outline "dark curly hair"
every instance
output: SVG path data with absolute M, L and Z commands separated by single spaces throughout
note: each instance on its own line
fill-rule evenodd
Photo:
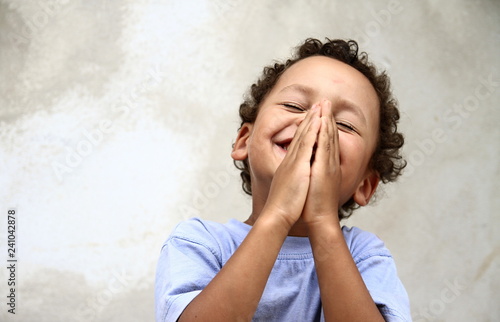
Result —
M 358 54 L 358 45 L 355 41 L 333 40 L 328 39 L 323 43 L 317 39 L 307 38 L 303 44 L 296 48 L 295 54 L 284 63 L 278 63 L 265 67 L 261 76 L 256 83 L 251 86 L 250 91 L 239 109 L 241 124 L 255 122 L 261 104 L 267 95 L 275 85 L 282 74 L 291 66 L 302 59 L 313 56 L 326 56 L 348 64 L 360 72 L 370 81 L 378 96 L 380 107 L 380 114 L 379 135 L 376 147 L 370 161 L 369 167 L 376 171 L 383 183 L 395 181 L 406 165 L 406 161 L 401 156 L 400 149 L 404 143 L 404 136 L 397 131 L 397 124 L 400 117 L 396 100 L 392 96 L 389 77 L 385 72 L 379 73 L 374 65 L 368 61 L 368 55 L 364 52 Z M 235 166 L 241 171 L 240 175 L 243 181 L 242 186 L 245 193 L 252 195 L 251 181 L 248 158 L 242 161 L 235 161 Z M 352 198 L 339 209 L 339 220 L 349 217 L 358 206 Z

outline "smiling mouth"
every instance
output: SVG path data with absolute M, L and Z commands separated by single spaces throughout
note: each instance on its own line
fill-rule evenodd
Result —
M 291 141 L 289 142 L 277 143 L 277 144 L 282 150 L 287 151 L 290 145 Z M 315 155 L 317 148 L 317 143 L 315 143 L 313 147 L 313 151 L 312 151 L 310 163 L 311 163 L 312 166 L 312 162 L 313 163 L 315 159 Z
M 287 151 L 289 146 L 291 142 L 283 142 L 285 143 L 281 143 L 277 144 L 280 148 L 286 151 Z

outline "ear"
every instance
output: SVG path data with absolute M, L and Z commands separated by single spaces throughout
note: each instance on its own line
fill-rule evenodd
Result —
M 354 200 L 358 205 L 363 206 L 368 205 L 369 201 L 375 192 L 378 185 L 380 181 L 379 174 L 374 171 L 369 171 L 364 180 L 360 183 L 353 196 Z
M 248 146 L 247 142 L 252 132 L 253 124 L 249 123 L 244 123 L 241 127 L 239 131 L 235 142 L 233 145 L 231 156 L 234 160 L 241 161 L 245 160 L 248 156 Z

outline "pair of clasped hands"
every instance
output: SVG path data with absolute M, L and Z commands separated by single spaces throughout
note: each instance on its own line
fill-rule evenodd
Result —
M 332 113 L 332 103 L 326 99 L 319 103 L 312 106 L 299 126 L 282 162 L 275 172 L 266 204 L 266 208 L 271 207 L 282 215 L 291 228 L 300 218 L 306 225 L 321 224 L 324 219 L 332 220 L 332 216 L 338 223 L 338 214 L 341 174 L 339 152 L 339 143 L 337 126 Z M 314 159 L 311 161 L 314 152 Z

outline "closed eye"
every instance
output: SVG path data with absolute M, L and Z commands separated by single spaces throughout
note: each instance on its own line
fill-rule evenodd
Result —
M 304 112 L 305 110 L 305 109 L 297 105 L 285 103 L 283 104 L 281 104 L 285 107 L 289 109 L 293 110 L 297 112 Z
M 350 124 L 345 122 L 337 122 L 337 126 L 341 127 L 343 129 L 351 132 L 355 132 L 357 133 L 356 129 Z

